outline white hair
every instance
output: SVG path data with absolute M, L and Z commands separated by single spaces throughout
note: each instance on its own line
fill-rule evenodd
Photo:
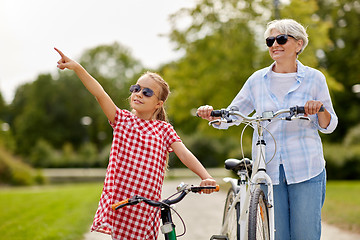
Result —
M 264 33 L 264 37 L 266 38 L 270 36 L 272 30 L 278 30 L 280 33 L 289 35 L 293 36 L 296 40 L 301 40 L 303 41 L 303 45 L 301 49 L 297 54 L 299 55 L 305 48 L 308 44 L 308 34 L 306 33 L 306 29 L 299 23 L 294 20 L 290 19 L 283 19 L 281 20 L 276 20 L 272 21 L 267 24 L 267 28 Z

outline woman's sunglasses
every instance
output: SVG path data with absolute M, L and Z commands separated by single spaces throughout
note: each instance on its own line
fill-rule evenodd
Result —
M 284 34 L 280 34 L 282 35 L 279 35 L 275 37 L 270 37 L 266 38 L 266 44 L 268 47 L 272 47 L 275 41 L 276 39 L 276 41 L 279 45 L 283 45 L 287 42 L 289 37 L 291 37 L 295 39 L 297 39 L 291 35 Z
M 142 87 L 138 84 L 130 86 L 130 92 L 133 93 L 137 93 L 141 91 L 142 89 L 142 94 L 146 97 L 152 97 L 153 95 L 157 96 L 155 95 L 153 90 L 149 88 L 140 88 Z

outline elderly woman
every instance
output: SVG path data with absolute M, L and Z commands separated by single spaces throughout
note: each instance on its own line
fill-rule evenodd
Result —
M 255 110 L 255 114 L 260 114 L 265 111 L 273 111 L 298 105 L 305 105 L 305 112 L 311 121 L 277 121 L 269 125 L 268 129 L 274 137 L 277 143 L 277 151 L 275 157 L 267 166 L 267 172 L 270 176 L 274 184 L 275 224 L 276 231 L 275 238 L 283 240 L 296 239 L 307 240 L 320 239 L 321 231 L 321 209 L 325 199 L 326 172 L 321 140 L 318 131 L 325 133 L 332 133 L 337 125 L 338 120 L 334 111 L 324 75 L 318 70 L 305 66 L 297 60 L 298 55 L 303 52 L 308 43 L 308 36 L 304 27 L 296 21 L 288 19 L 270 21 L 264 34 L 270 55 L 275 62 L 268 67 L 255 72 L 246 82 L 229 107 L 236 106 L 243 114 L 248 115 Z M 274 152 L 274 139 L 266 132 L 264 136 L 266 143 L 266 159 L 270 159 Z M 197 113 L 201 117 L 208 120 L 215 120 L 210 114 L 214 107 L 206 105 L 198 108 Z M 230 125 L 223 123 L 215 127 L 225 129 Z M 322 112 L 318 112 L 322 105 L 326 110 Z

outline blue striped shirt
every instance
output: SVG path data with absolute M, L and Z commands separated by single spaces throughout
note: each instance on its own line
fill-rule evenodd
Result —
M 330 133 L 334 131 L 337 125 L 338 121 L 337 117 L 333 108 L 325 77 L 320 71 L 306 66 L 297 61 L 297 66 L 296 81 L 285 96 L 283 101 L 279 101 L 276 97 L 270 90 L 270 73 L 274 64 L 269 67 L 256 71 L 246 82 L 229 107 L 236 106 L 243 114 L 248 115 L 254 111 L 255 116 L 260 115 L 265 111 L 276 111 L 280 109 L 286 109 L 295 106 L 304 106 L 307 101 L 312 100 L 317 100 L 322 102 L 324 106 L 331 115 L 331 119 L 330 123 L 326 129 L 320 127 L 318 123 L 317 114 L 309 116 L 311 121 L 300 120 L 263 122 L 276 140 L 276 150 L 275 157 L 267 165 L 267 172 L 275 185 L 279 183 L 279 163 L 283 164 L 288 184 L 299 183 L 310 179 L 316 176 L 322 172 L 325 166 L 322 144 L 318 131 L 325 133 Z M 274 154 L 275 146 L 274 140 L 268 132 L 264 131 L 264 138 L 266 142 L 266 161 L 269 161 Z M 258 133 L 254 132 L 252 148 L 253 159 L 255 159 L 255 146 Z M 217 127 L 222 129 L 226 129 L 231 125 L 223 123 Z

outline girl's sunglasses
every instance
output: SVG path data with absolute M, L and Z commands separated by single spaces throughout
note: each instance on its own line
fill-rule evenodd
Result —
M 275 37 L 270 37 L 266 38 L 266 44 L 268 47 L 272 47 L 275 41 L 276 39 L 276 41 L 279 45 L 283 45 L 287 42 L 289 37 L 291 37 L 295 39 L 297 39 L 291 35 L 284 34 L 280 34 L 282 35 L 279 35 Z
M 157 96 L 155 95 L 153 90 L 149 88 L 140 88 L 142 87 L 138 84 L 130 86 L 130 92 L 133 93 L 137 93 L 141 91 L 142 89 L 142 94 L 146 97 L 152 97 L 153 95 Z

